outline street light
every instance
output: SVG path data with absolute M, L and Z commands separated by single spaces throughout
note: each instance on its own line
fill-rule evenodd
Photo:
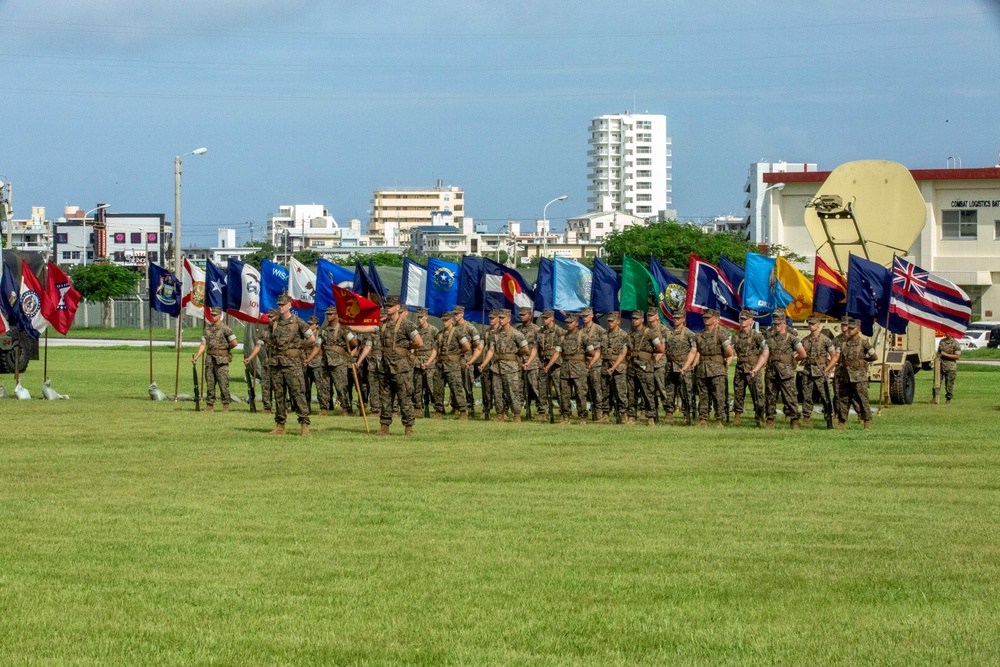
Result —
M 496 246 L 496 261 L 499 265 L 500 261 L 500 244 L 501 232 L 506 229 L 509 231 L 509 225 L 505 224 L 497 230 Z
M 780 190 L 784 188 L 785 183 L 775 183 L 761 191 L 758 195 L 756 202 L 755 211 L 756 215 L 754 223 L 755 224 L 753 241 L 759 244 L 763 241 L 763 229 L 762 218 L 764 197 L 770 190 Z
M 175 157 L 175 211 L 174 234 L 174 270 L 176 274 L 181 274 L 181 230 L 180 207 L 180 193 L 182 158 L 188 155 L 201 155 L 207 153 L 207 148 L 201 147 L 187 153 Z
M 542 219 L 544 231 L 542 256 L 547 257 L 547 239 L 549 232 L 549 226 L 547 216 L 547 207 L 551 204 L 557 201 L 563 201 L 568 199 L 568 195 L 562 195 L 548 202 L 543 208 L 543 219 Z
M 97 211 L 105 209 L 109 207 L 109 204 L 101 204 L 91 210 L 86 212 L 83 217 L 83 265 L 86 266 L 87 262 L 87 250 L 89 243 L 87 236 L 86 223 L 88 215 Z

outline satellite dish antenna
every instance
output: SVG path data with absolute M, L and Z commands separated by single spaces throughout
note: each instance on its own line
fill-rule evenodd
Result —
M 861 256 L 884 266 L 891 264 L 893 255 L 907 255 L 926 223 L 927 209 L 923 198 L 909 170 L 899 163 L 877 160 L 865 160 L 845 163 L 833 170 L 806 209 L 804 222 L 821 258 L 846 275 L 850 254 Z

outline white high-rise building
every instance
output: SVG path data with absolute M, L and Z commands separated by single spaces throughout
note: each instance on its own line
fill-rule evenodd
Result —
M 745 195 L 745 236 L 748 241 L 759 244 L 773 242 L 768 236 L 770 225 L 770 213 L 771 201 L 765 201 L 766 194 L 773 200 L 775 190 L 780 190 L 784 187 L 783 183 L 765 184 L 763 180 L 764 174 L 773 173 L 796 173 L 817 171 L 817 163 L 757 162 L 750 165 L 744 189 Z
M 632 114 L 626 113 L 598 116 L 591 121 L 588 156 L 589 179 L 588 196 L 591 211 L 613 210 L 628 213 L 644 219 L 670 215 L 671 193 L 671 140 L 667 135 L 667 120 L 665 115 L 653 114 Z

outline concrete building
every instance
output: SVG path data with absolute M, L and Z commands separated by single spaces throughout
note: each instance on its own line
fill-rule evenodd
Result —
M 750 165 L 744 188 L 745 196 L 744 206 L 745 208 L 744 225 L 745 238 L 754 243 L 765 243 L 769 242 L 765 235 L 769 222 L 766 218 L 768 208 L 765 204 L 765 196 L 782 187 L 780 180 L 764 184 L 764 175 L 770 174 L 817 172 L 817 163 L 757 162 Z
M 588 173 L 588 203 L 592 205 L 591 211 L 615 210 L 642 218 L 673 217 L 677 214 L 671 210 L 671 140 L 667 135 L 667 116 L 655 114 L 633 114 L 627 113 L 604 115 L 592 119 L 589 128 Z
M 48 259 L 53 249 L 52 238 L 52 222 L 45 217 L 45 207 L 32 207 L 32 214 L 30 219 L 24 220 L 11 219 L 9 232 L 11 241 L 11 247 L 16 250 L 38 252 Z
M 267 224 L 267 233 L 271 243 L 286 252 L 293 253 L 305 250 L 314 250 L 321 253 L 324 249 L 341 246 L 342 231 L 336 221 L 328 212 L 323 205 L 317 204 L 281 205 L 277 214 L 269 216 Z M 357 233 L 353 238 L 360 236 L 360 222 L 358 222 Z
M 116 264 L 136 268 L 144 267 L 147 260 L 161 265 L 172 240 L 172 225 L 165 221 L 165 214 L 149 213 L 108 213 L 106 209 L 97 210 L 93 219 L 85 218 L 85 211 L 77 206 L 67 206 L 62 217 L 53 224 L 53 258 L 56 263 L 70 266 L 98 261 L 110 261 Z
M 908 257 L 920 267 L 959 285 L 971 296 L 974 319 L 1000 320 L 1000 166 L 985 168 L 910 170 L 925 201 L 927 213 L 925 225 L 917 240 L 909 250 Z M 771 190 L 772 196 L 766 212 L 767 225 L 763 234 L 770 242 L 786 246 L 794 252 L 807 257 L 806 268 L 811 271 L 815 255 L 815 246 L 804 224 L 805 207 L 813 198 L 831 172 L 766 173 L 762 178 L 765 186 L 784 182 L 784 188 Z
M 566 219 L 566 239 L 573 238 L 582 243 L 602 243 L 605 237 L 613 231 L 622 231 L 630 226 L 646 224 L 646 220 L 638 216 L 616 210 L 601 210 Z
M 217 266 L 225 266 L 230 258 L 241 260 L 245 257 L 256 252 L 257 248 L 253 247 L 239 247 L 236 238 L 236 230 L 232 228 L 219 228 L 216 246 L 210 248 L 196 247 L 192 246 L 184 249 L 182 254 L 197 265 L 204 266 L 208 258 Z
M 371 237 L 387 236 L 392 225 L 397 229 L 399 243 L 406 246 L 410 241 L 410 230 L 415 227 L 432 226 L 434 214 L 440 212 L 450 215 L 454 226 L 461 229 L 466 215 L 464 192 L 462 188 L 451 186 L 444 186 L 442 181 L 438 180 L 436 186 L 430 189 L 410 188 L 385 188 L 374 190 L 371 202 L 371 215 L 367 231 Z
M 701 227 L 705 232 L 712 233 L 743 233 L 745 230 L 745 219 L 737 216 L 729 215 L 720 215 L 712 218 Z

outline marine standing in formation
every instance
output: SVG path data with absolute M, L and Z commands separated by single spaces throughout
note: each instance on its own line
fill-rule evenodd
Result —
M 357 337 L 353 332 L 345 331 L 340 325 L 336 307 L 330 306 L 325 310 L 326 318 L 319 332 L 322 348 L 323 368 L 328 394 L 320 400 L 321 408 L 332 410 L 334 406 L 333 395 L 334 389 L 340 406 L 341 414 L 353 414 L 351 394 L 353 351 L 357 346 Z M 345 338 L 349 347 L 345 347 Z
M 664 400 L 667 424 L 673 424 L 674 407 L 679 396 L 687 425 L 690 425 L 694 409 L 692 377 L 694 373 L 690 372 L 695 366 L 697 355 L 697 345 L 695 334 L 686 327 L 686 310 L 677 309 L 672 312 L 674 323 L 673 329 L 666 331 L 664 342 L 664 385 L 665 383 Z
M 311 404 L 312 388 L 316 387 L 317 400 L 320 406 L 320 416 L 326 416 L 328 412 L 328 405 L 330 398 L 330 387 L 323 369 L 322 346 L 321 338 L 317 337 L 313 345 L 304 349 L 306 359 L 304 371 L 305 389 L 306 400 Z M 319 318 L 313 314 L 306 321 L 310 329 L 315 335 L 319 330 Z
M 588 396 L 594 410 L 603 403 L 602 393 L 603 389 L 601 347 L 606 330 L 594 321 L 594 312 L 589 306 L 580 310 L 580 317 L 583 324 L 580 329 L 585 343 L 585 353 L 587 357 L 587 374 Z
M 773 429 L 778 395 L 782 397 L 784 414 L 790 421 L 792 430 L 799 429 L 799 412 L 795 382 L 795 370 L 797 362 L 806 358 L 806 352 L 798 338 L 794 333 L 788 330 L 785 310 L 781 309 L 773 311 L 773 323 L 768 335 L 767 343 L 770 350 L 766 375 L 766 429 Z
M 413 436 L 414 414 L 412 397 L 413 387 L 413 372 L 412 351 L 423 348 L 423 342 L 415 324 L 402 314 L 398 297 L 388 296 L 385 300 L 388 321 L 382 321 L 378 331 L 381 347 L 382 360 L 379 375 L 379 383 L 381 390 L 380 428 L 378 435 L 384 436 L 388 435 L 393 418 L 392 407 L 397 398 L 405 435 Z
M 648 426 L 654 426 L 656 414 L 655 383 L 654 379 L 655 355 L 664 353 L 665 348 L 663 342 L 652 329 L 646 328 L 644 320 L 645 314 L 638 309 L 632 312 L 632 323 L 633 329 L 630 342 L 631 358 L 630 372 L 631 376 L 631 388 L 627 424 L 634 424 L 641 404 L 645 404 L 645 414 Z
M 747 391 L 749 389 L 754 411 L 756 426 L 762 427 L 765 414 L 765 404 L 761 370 L 766 364 L 770 353 L 767 341 L 764 336 L 753 328 L 754 319 L 751 311 L 743 309 L 740 313 L 740 330 L 733 340 L 733 346 L 737 360 L 733 383 L 733 401 L 734 425 L 740 425 Z
M 525 361 L 530 361 L 534 356 L 534 350 L 520 331 L 510 326 L 511 314 L 508 309 L 500 309 L 491 313 L 491 319 L 497 322 L 497 329 L 492 336 L 482 366 L 493 364 L 493 373 L 494 402 L 497 414 L 496 421 L 505 421 L 506 412 L 510 410 L 514 422 L 520 422 L 523 403 L 523 391 L 521 375 Z M 524 362 L 518 357 L 528 357 Z
M 224 412 L 228 412 L 231 399 L 229 387 L 229 364 L 232 359 L 231 350 L 237 346 L 236 334 L 222 321 L 222 311 L 218 308 L 213 308 L 209 311 L 213 321 L 206 326 L 200 344 L 192 358 L 192 364 L 196 364 L 199 357 L 207 351 L 205 370 L 206 398 L 206 412 L 213 412 L 216 398 L 215 385 L 218 384 Z
M 697 370 L 699 389 L 699 427 L 707 427 L 710 410 L 713 405 L 718 429 L 722 428 L 725 415 L 728 411 L 728 405 L 726 399 L 727 367 L 734 354 L 729 333 L 720 327 L 720 314 L 717 310 L 709 309 L 703 313 L 705 328 L 695 336 L 699 359 Z
M 286 400 L 290 396 L 300 424 L 302 436 L 309 436 L 310 414 L 310 406 L 305 394 L 304 367 L 305 358 L 304 349 L 311 347 L 315 342 L 314 333 L 305 322 L 291 312 L 291 298 L 283 294 L 277 299 L 279 316 L 269 324 L 274 349 L 270 361 L 272 382 L 275 395 L 275 429 L 269 433 L 277 436 L 286 434 L 285 426 L 287 411 Z
M 541 367 L 540 380 L 540 388 L 543 394 L 543 402 L 554 419 L 555 408 L 550 403 L 554 393 L 556 407 L 561 406 L 561 362 L 560 358 L 562 341 L 564 336 L 564 329 L 555 325 L 553 310 L 543 310 L 542 315 L 543 324 L 539 337 L 539 343 L 538 356 Z
M 548 401 L 543 400 L 541 388 L 540 371 L 541 367 L 539 343 L 541 328 L 533 322 L 533 314 L 530 308 L 520 308 L 519 313 L 519 322 L 517 329 L 526 339 L 529 346 L 534 352 L 524 364 L 522 370 L 524 402 L 530 413 L 530 404 L 533 399 L 536 406 L 536 419 L 540 422 L 547 420 Z
M 621 419 L 628 411 L 628 392 L 626 382 L 626 368 L 630 342 L 629 335 L 620 328 L 621 319 L 619 312 L 610 312 L 608 316 L 608 329 L 605 334 L 601 347 L 602 363 L 600 364 L 601 370 L 602 384 L 599 422 L 605 424 L 610 423 L 610 415 L 612 411 Z
M 586 346 L 586 342 L 578 326 L 578 317 L 569 317 L 566 322 L 567 328 L 562 340 L 559 358 L 561 363 L 560 376 L 560 403 L 561 423 L 568 424 L 572 415 L 571 406 L 571 399 L 575 393 L 576 399 L 577 415 L 580 424 L 586 424 L 587 418 L 587 406 L 588 376 Z
M 823 403 L 823 415 L 831 429 L 834 408 L 830 394 L 827 368 L 832 368 L 837 362 L 836 348 L 832 340 L 820 330 L 820 317 L 811 314 L 806 320 L 811 332 L 801 340 L 807 356 L 802 364 L 801 372 L 803 397 L 802 402 L 803 426 L 807 428 L 811 427 L 811 417 L 813 410 L 815 392 Z
M 415 408 L 418 413 L 424 409 L 424 400 L 428 400 L 428 407 L 433 401 L 435 387 L 438 383 L 437 378 L 437 338 L 439 330 L 428 322 L 428 310 L 422 307 L 416 309 L 417 323 L 417 329 L 423 343 L 422 347 L 415 352 L 414 369 L 414 383 L 413 398 L 415 402 Z
M 837 414 L 837 430 L 845 430 L 851 404 L 854 403 L 859 407 L 858 412 L 866 430 L 871 429 L 871 416 L 868 393 L 868 367 L 870 362 L 875 360 L 877 355 L 870 340 L 860 335 L 860 322 L 853 318 L 849 320 L 847 337 L 837 350 L 839 357 L 837 361 L 843 368 L 840 385 L 838 389 Z M 832 370 L 833 363 L 826 370 Z
M 437 356 L 442 382 L 436 385 L 434 398 L 435 408 L 434 419 L 443 419 L 445 409 L 444 400 L 444 391 L 446 384 L 449 389 L 453 400 L 460 415 L 459 419 L 463 421 L 468 419 L 463 373 L 464 369 L 464 356 L 471 352 L 471 342 L 461 330 L 455 326 L 455 318 L 453 312 L 447 312 L 442 315 L 443 328 L 437 339 Z

